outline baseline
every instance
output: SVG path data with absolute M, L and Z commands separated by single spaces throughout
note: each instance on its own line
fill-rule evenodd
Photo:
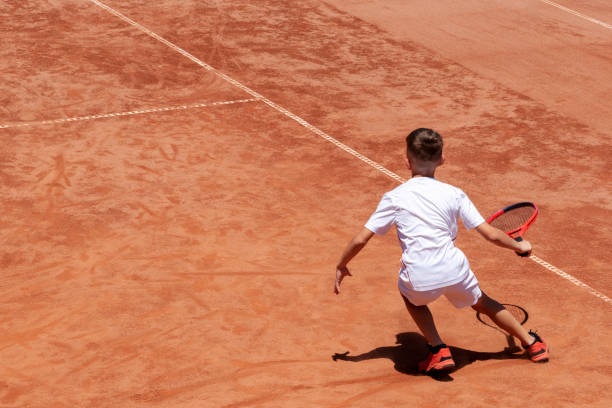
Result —
M 257 97 L 256 98 L 245 99 L 194 104 L 165 107 L 154 108 L 121 112 L 109 113 L 57 119 L 16 123 L 0 124 L 0 129 L 9 128 L 15 128 L 40 125 L 53 124 L 90 120 L 115 117 L 137 115 L 151 113 L 184 110 L 225 105 L 254 102 L 258 101 Z
M 389 177 L 401 183 L 405 182 L 405 179 L 389 170 L 346 145 L 296 115 L 234 79 L 212 67 L 173 43 L 167 40 L 114 9 L 103 3 L 98 0 L 88 0 L 155 39 L 170 47 L 176 51 L 202 67 L 246 92 L 258 100 L 260 100 L 279 112 L 295 121 L 312 132 L 335 145 L 346 152 L 378 170 Z M 609 303 L 611 303 L 608 297 L 598 292 L 571 275 L 532 255 L 531 259 L 548 270 L 553 272 L 565 279 L 581 287 L 589 289 L 589 293 Z

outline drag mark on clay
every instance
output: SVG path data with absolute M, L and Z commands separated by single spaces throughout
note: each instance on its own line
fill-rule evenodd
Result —
M 178 148 L 175 144 L 171 144 L 171 148 L 173 152 L 173 156 L 171 158 L 160 145 L 159 150 L 161 154 L 165 159 L 169 161 L 173 161 L 176 160 L 178 152 Z
M 158 171 L 143 165 L 137 165 L 135 166 L 143 170 L 154 174 L 160 176 L 162 175 L 162 172 L 160 171 Z
M 243 366 L 235 371 L 215 378 L 209 378 L 175 387 L 169 388 L 155 388 L 131 395 L 132 399 L 138 401 L 151 401 L 159 402 L 170 399 L 182 394 L 192 392 L 202 388 L 220 384 L 237 382 L 237 380 L 258 375 L 262 373 L 261 369 L 271 366 L 282 365 L 287 364 L 291 365 L 301 363 L 323 363 L 323 360 L 319 361 L 281 360 L 256 363 L 251 363 L 235 361 L 233 363 Z M 257 400 L 262 399 L 261 402 L 273 399 L 293 391 L 305 388 L 313 388 L 308 386 L 298 385 L 294 385 L 283 388 L 283 390 L 278 390 L 272 394 L 256 397 Z M 257 402 L 253 400 L 236 402 L 225 407 L 253 406 Z M 168 375 L 172 378 L 172 373 Z
M 186 289 L 184 292 L 186 296 L 192 300 L 195 304 L 204 309 L 209 310 L 210 310 L 210 306 L 207 304 L 193 293 L 189 290 Z M 183 281 L 178 281 L 181 282 Z
M 406 381 L 404 377 L 400 375 L 396 375 L 396 379 L 391 379 L 383 384 L 371 388 L 357 394 L 343 401 L 336 405 L 333 405 L 334 408 L 346 407 L 350 407 L 356 402 L 364 399 L 378 393 L 382 391 L 387 391 L 392 388 L 400 386 L 405 388 L 406 384 Z
M 258 370 L 262 368 L 267 368 L 277 366 L 289 365 L 304 364 L 318 364 L 325 363 L 329 360 L 274 360 L 258 362 L 252 362 L 236 360 L 232 360 L 232 364 L 239 367 L 236 372 L 239 372 L 247 370 Z
M 46 334 L 51 327 L 56 325 L 65 318 L 61 317 L 39 327 L 34 327 L 21 332 L 10 331 L 4 331 L 0 332 L 0 350 L 3 350 L 16 344 L 18 344 L 27 347 L 28 343 L 38 340 L 39 336 Z
M 276 390 L 267 394 L 249 399 L 236 402 L 223 406 L 223 408 L 229 408 L 250 407 L 274 400 L 276 400 L 285 395 L 294 393 L 294 392 L 305 389 L 310 389 L 314 388 L 313 386 L 301 385 L 293 385 L 295 386 L 286 387 L 282 390 Z
M 393 373 L 395 374 L 390 374 L 379 376 L 364 377 L 360 378 L 354 379 L 339 380 L 333 381 L 323 384 L 325 386 L 330 386 L 332 387 L 348 385 L 359 384 L 373 382 L 378 382 L 396 379 L 397 378 L 405 378 L 404 374 Z
M 62 383 L 72 376 L 80 372 L 90 366 L 97 361 L 100 360 L 100 356 L 94 355 L 77 366 L 71 369 L 67 372 L 61 377 L 56 380 L 57 384 Z
M 170 388 L 154 388 L 138 393 L 130 395 L 131 399 L 137 401 L 159 402 L 173 398 L 179 395 L 195 391 L 202 388 L 223 383 L 236 381 L 237 379 L 252 376 L 257 373 L 250 373 L 238 374 L 231 374 L 209 379 L 205 379 L 187 384 Z M 125 393 L 118 396 L 121 397 L 125 396 Z
M 0 380 L 0 401 L 4 404 L 13 404 L 23 395 L 25 395 L 31 392 L 37 388 L 44 388 L 49 395 L 57 391 L 54 387 L 36 378 L 31 377 L 16 370 L 10 367 L 4 366 L 0 366 L 5 371 L 2 375 L 2 380 Z M 78 406 L 77 402 L 66 397 L 65 403 L 69 406 Z M 10 377 L 16 378 L 20 381 L 24 381 L 28 383 L 28 385 L 14 385 L 15 380 Z M 14 405 L 18 407 L 23 405 Z
M 56 175 L 50 185 L 55 186 L 53 185 L 58 185 L 63 188 L 64 186 L 60 184 L 62 181 L 65 182 L 66 186 L 71 186 L 70 179 L 66 176 L 65 171 L 66 167 L 64 158 L 62 154 L 60 154 L 54 157 L 55 163 L 55 167 Z

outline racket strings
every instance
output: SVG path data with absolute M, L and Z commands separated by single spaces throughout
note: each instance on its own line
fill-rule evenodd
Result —
M 491 225 L 504 231 L 504 232 L 508 232 L 513 231 L 521 227 L 532 217 L 536 210 L 532 207 L 519 207 L 508 211 L 501 214 L 490 222 Z

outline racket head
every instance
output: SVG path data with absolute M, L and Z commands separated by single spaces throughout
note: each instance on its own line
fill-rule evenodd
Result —
M 539 210 L 536 204 L 531 202 L 521 202 L 510 205 L 499 210 L 487 219 L 487 223 L 501 230 L 513 238 L 520 238 L 525 232 L 535 221 L 539 213 Z
M 518 322 L 522 325 L 527 322 L 529 316 L 526 310 L 520 306 L 512 304 L 505 304 L 505 303 L 501 305 L 511 313 Z M 500 330 L 490 317 L 477 311 L 476 317 L 479 321 L 487 326 Z

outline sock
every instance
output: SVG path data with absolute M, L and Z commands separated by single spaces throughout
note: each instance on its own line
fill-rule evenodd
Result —
M 443 343 L 438 345 L 437 346 L 427 345 L 431 353 L 434 354 L 438 353 L 442 348 L 446 348 L 447 346 L 447 345 Z

